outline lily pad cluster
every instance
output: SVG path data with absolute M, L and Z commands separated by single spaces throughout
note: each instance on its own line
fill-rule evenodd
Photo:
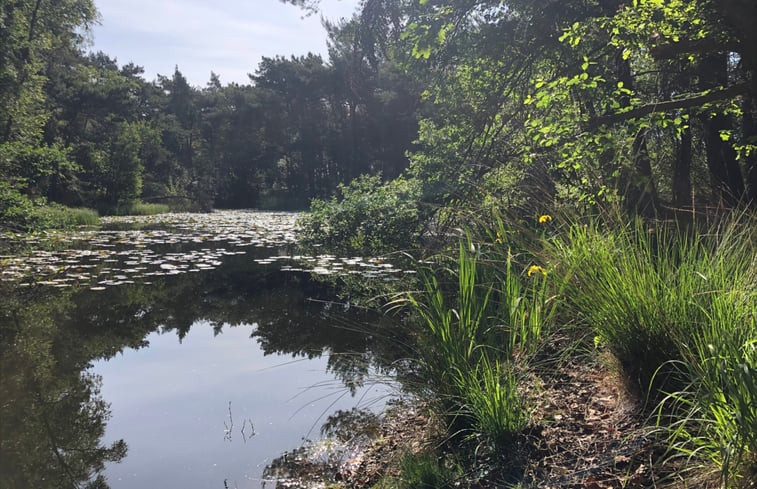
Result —
M 261 264 L 281 263 L 280 270 L 294 272 L 308 272 L 318 275 L 360 275 L 366 278 L 374 279 L 378 278 L 388 281 L 398 280 L 401 275 L 417 273 L 413 270 L 405 270 L 400 268 L 383 258 L 361 257 L 338 257 L 333 255 L 325 254 L 324 255 L 310 256 L 297 255 L 291 256 L 277 256 L 254 260 Z
M 183 236 L 188 238 L 227 242 L 233 245 L 278 246 L 295 243 L 296 239 L 296 222 L 301 214 L 289 212 L 264 212 L 245 210 L 224 210 L 205 214 L 183 213 L 171 213 L 148 216 L 109 216 L 101 219 L 106 226 L 122 226 L 129 225 L 153 228 L 167 228 L 174 232 L 175 237 Z
M 21 256 L 8 256 L 0 258 L 0 281 L 18 282 L 18 286 L 45 285 L 57 287 L 88 286 L 94 290 L 103 290 L 107 287 L 137 282 L 147 283 L 154 277 L 215 269 L 222 264 L 223 256 L 245 254 L 244 247 L 276 248 L 295 243 L 295 235 L 297 214 L 242 211 L 223 211 L 206 214 L 167 214 L 155 216 L 125 216 L 104 218 L 106 225 L 116 224 L 128 227 L 124 230 L 83 230 L 25 237 L 25 242 L 33 247 L 45 244 L 65 244 L 65 249 L 53 251 L 39 249 Z M 130 225 L 140 229 L 127 229 Z

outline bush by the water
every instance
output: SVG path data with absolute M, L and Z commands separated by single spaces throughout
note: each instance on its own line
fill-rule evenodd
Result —
M 373 255 L 394 251 L 417 248 L 423 227 L 425 214 L 419 203 L 420 191 L 416 181 L 399 178 L 387 183 L 382 183 L 379 176 L 363 176 L 345 185 L 340 185 L 339 190 L 341 195 L 330 200 L 313 200 L 311 207 L 311 212 L 302 219 L 300 238 L 303 245 L 308 246 L 318 245 L 332 251 L 352 254 Z
M 99 216 L 97 212 L 91 209 L 83 208 L 71 208 L 52 203 L 48 203 L 43 199 L 34 201 L 6 183 L 0 182 L 0 229 L 15 231 L 28 231 L 40 229 L 71 227 L 81 225 L 95 225 L 99 223 Z

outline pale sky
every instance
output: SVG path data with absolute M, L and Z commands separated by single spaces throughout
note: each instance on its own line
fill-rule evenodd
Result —
M 101 16 L 101 24 L 94 27 L 92 51 L 101 51 L 117 59 L 120 66 L 132 62 L 145 68 L 144 78 L 154 80 L 158 74 L 172 76 L 176 64 L 192 86 L 206 86 L 212 71 L 219 75 L 223 85 L 232 82 L 249 83 L 248 73 L 254 73 L 262 56 L 320 54 L 327 60 L 326 34 L 318 14 L 305 18 L 306 13 L 297 7 L 274 0 L 94 0 Z M 322 16 L 332 21 L 351 17 L 359 0 L 321 0 Z

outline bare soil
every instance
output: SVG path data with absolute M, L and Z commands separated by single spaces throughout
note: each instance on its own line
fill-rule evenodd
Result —
M 706 489 L 718 487 L 717 481 L 710 477 L 683 476 L 676 461 L 665 463 L 664 444 L 657 440 L 637 397 L 626 389 L 626 383 L 611 362 L 598 363 L 584 358 L 566 363 L 550 373 L 542 374 L 534 378 L 531 391 L 535 398 L 534 424 L 524 433 L 516 445 L 517 453 L 499 455 L 494 462 L 491 454 L 481 457 L 482 470 L 472 469 L 470 479 L 456 481 L 455 487 L 479 489 L 501 487 L 512 487 L 550 489 L 626 489 L 683 487 Z M 425 406 L 404 401 L 390 407 L 369 436 L 355 437 L 359 442 L 343 452 L 344 456 L 332 459 L 333 486 L 359 489 L 370 488 L 385 476 L 399 476 L 399 462 L 407 454 L 436 449 L 446 444 L 443 423 Z M 517 481 L 513 481 L 512 474 L 517 473 Z M 299 487 L 313 487 L 306 483 Z

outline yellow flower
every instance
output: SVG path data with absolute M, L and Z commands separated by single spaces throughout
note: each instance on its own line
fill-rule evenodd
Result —
M 553 219 L 551 215 L 541 215 L 538 220 L 539 223 L 542 224 L 551 222 Z
M 496 234 L 496 238 L 495 242 L 501 244 L 504 242 L 503 239 L 502 233 L 499 231 L 498 230 Z
M 537 273 L 540 273 L 545 276 L 547 275 L 547 270 L 543 267 L 537 265 L 533 265 L 528 268 L 527 274 L 529 277 Z

